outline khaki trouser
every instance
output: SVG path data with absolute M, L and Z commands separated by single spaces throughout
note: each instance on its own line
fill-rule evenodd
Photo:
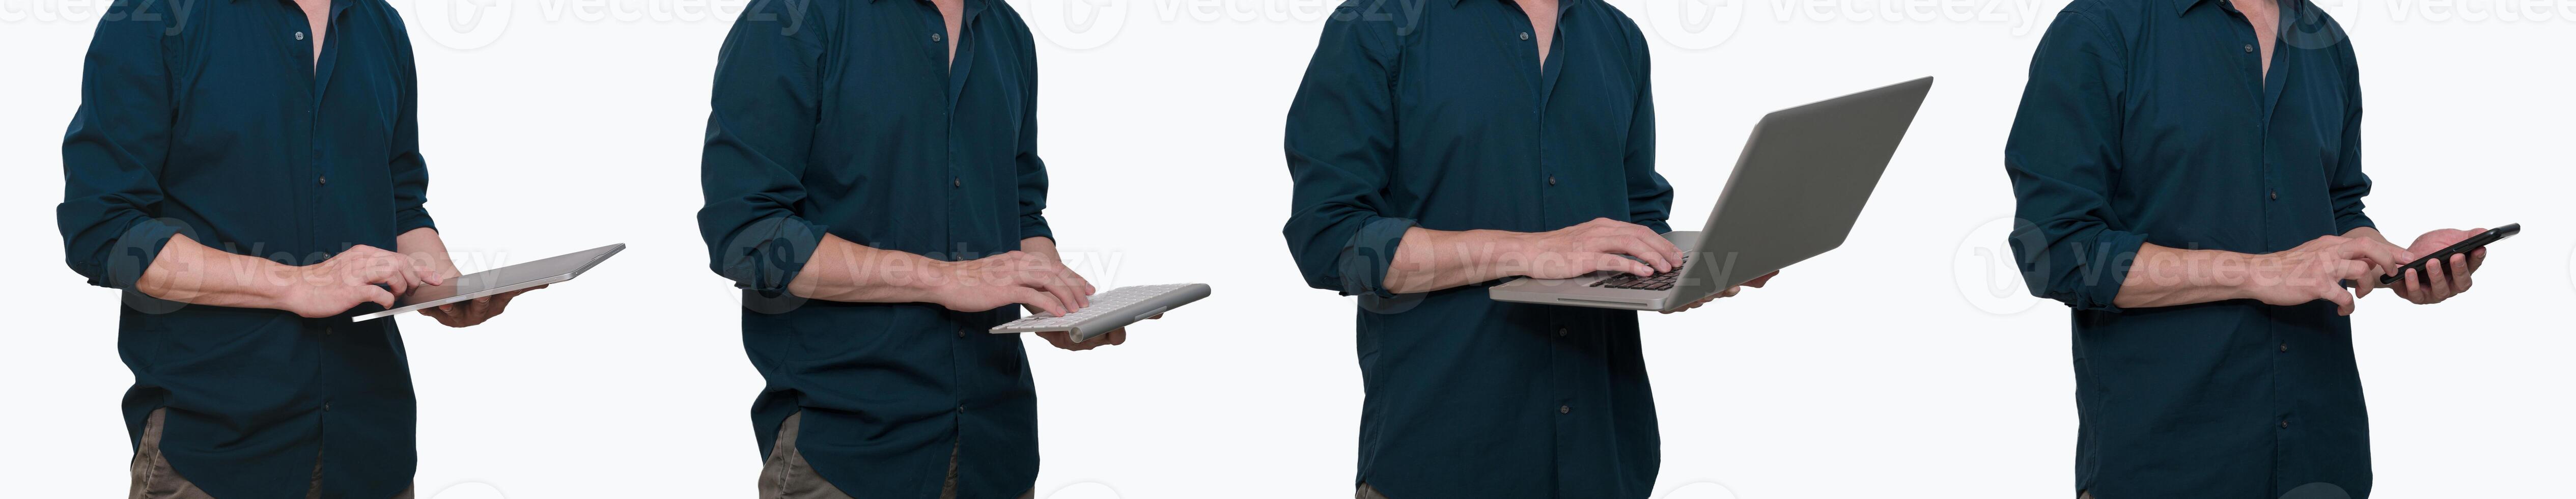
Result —
M 852 499 L 817 475 L 794 446 L 801 418 L 801 411 L 784 420 L 773 445 L 773 449 L 760 474 L 759 499 Z M 953 443 L 944 483 L 939 495 L 939 499 L 956 499 L 959 477 L 957 467 L 957 444 Z M 1034 489 L 1021 495 L 1020 499 L 1033 499 Z
M 177 474 L 160 451 L 159 444 L 162 438 L 165 413 L 168 409 L 157 409 L 149 414 L 139 447 L 130 464 L 131 482 L 128 499 L 214 499 L 191 482 Z M 317 456 L 311 482 L 305 495 L 307 499 L 320 499 L 321 462 Z M 396 499 L 411 499 L 414 491 L 406 489 Z
M 1388 499 L 1371 486 L 1365 483 L 1361 483 L 1357 487 L 1355 495 L 1355 499 Z

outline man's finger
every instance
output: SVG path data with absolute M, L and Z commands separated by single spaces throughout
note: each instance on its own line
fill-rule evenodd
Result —
M 1076 307 L 1090 307 L 1089 296 L 1095 292 L 1090 284 L 1078 274 L 1069 269 L 1065 269 L 1059 266 L 1060 272 L 1060 277 L 1068 283 L 1068 293 L 1074 296 Z
M 1642 261 L 1656 272 L 1668 271 L 1673 267 L 1674 263 L 1668 253 L 1656 249 L 1639 238 L 1613 238 L 1609 250 L 1615 253 L 1627 254 Z
M 1079 293 L 1077 288 L 1070 283 L 1059 280 L 1043 284 L 1043 289 L 1050 294 L 1055 296 L 1059 303 L 1063 304 L 1067 313 L 1077 312 L 1083 307 L 1082 302 L 1083 297 Z
M 1676 245 L 1651 229 L 1638 226 L 1640 235 L 1639 239 L 1646 241 L 1649 248 L 1665 256 L 1676 266 L 1683 264 L 1685 255 Z
M 387 308 L 391 308 L 395 307 L 395 295 L 381 288 L 371 285 L 359 286 L 359 291 L 364 299 L 370 302 L 376 303 Z
M 2356 308 L 2354 297 L 2342 288 L 2338 287 L 2329 287 L 2323 294 L 2323 298 L 2337 305 L 2339 315 L 2348 316 L 2354 313 Z
M 2454 293 L 2465 292 L 2471 283 L 2473 267 L 2470 263 L 2470 257 L 2465 253 L 2452 256 L 2453 264 L 2450 268 L 2452 273 L 2453 281 L 2451 288 Z
M 2426 296 L 2435 302 L 2441 301 L 2452 295 L 2451 284 L 2447 261 L 2424 265 L 2425 275 L 2431 282 L 2429 288 L 2432 292 Z
M 1598 270 L 1623 272 L 1639 276 L 1650 276 L 1655 273 L 1654 269 L 1645 264 L 1613 254 L 1603 253 L 1591 253 L 1587 256 L 1592 257 L 1593 269 Z
M 1070 313 L 1056 297 L 1050 293 L 1031 288 L 1018 288 L 1016 301 L 1057 317 L 1061 317 Z
M 1769 280 L 1779 275 L 1780 271 L 1775 271 L 1766 274 L 1744 284 L 1741 286 L 1759 288 L 1766 286 Z
M 2422 298 L 2427 291 L 2425 284 L 2420 281 L 2422 277 L 2421 271 L 2417 269 L 2406 269 L 2400 277 L 2400 291 L 2410 302 L 2423 303 Z
M 1069 333 L 1061 331 L 1049 331 L 1047 332 L 1039 332 L 1038 335 L 1057 348 L 1071 350 L 1078 350 L 1068 338 Z

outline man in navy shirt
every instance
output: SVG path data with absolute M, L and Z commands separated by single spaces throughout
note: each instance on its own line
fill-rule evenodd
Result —
M 428 175 L 418 147 L 414 61 L 401 18 L 381 0 L 208 0 L 173 9 L 172 2 L 118 2 L 101 19 L 86 59 L 78 109 L 63 143 L 65 194 L 57 212 L 68 264 L 95 285 L 125 290 L 117 347 L 136 378 L 122 410 L 135 448 L 131 497 L 248 499 L 297 497 L 408 498 L 415 464 L 415 402 L 400 337 L 392 319 L 352 323 L 349 316 L 381 310 L 410 287 L 439 284 L 458 274 L 423 204 Z M 470 326 L 502 312 L 516 293 L 422 311 L 449 326 Z
M 2360 168 L 2361 98 L 2353 48 L 2337 24 L 2305 0 L 2078 0 L 2063 10 L 2040 43 L 2006 151 L 2006 165 L 2019 200 L 2014 249 L 2033 293 L 2071 306 L 2080 419 L 2075 490 L 2104 499 L 2162 498 L 2273 499 L 2295 491 L 2367 497 L 2372 482 L 2365 411 L 2348 315 L 2390 270 L 2476 233 L 2446 229 L 2423 234 L 2408 248 L 2389 243 L 2362 210 L 2371 183 Z M 2425 270 L 2409 272 L 2392 291 L 2416 303 L 2437 303 L 2469 288 L 2482 250 Z
M 697 218 L 715 270 L 744 290 L 742 333 L 747 353 L 769 383 L 752 407 L 753 434 L 766 460 L 760 482 L 761 498 L 1008 498 L 1032 493 L 1038 466 L 1036 394 L 1019 336 L 985 332 L 1018 316 L 1017 305 L 1056 315 L 1078 311 L 1095 289 L 1061 263 L 1045 216 L 1046 170 L 1036 151 L 1036 63 L 1030 30 L 1009 5 L 997 0 L 822 0 L 754 2 L 740 17 L 721 50 L 702 161 L 704 205 Z M 1060 333 L 1040 333 L 1059 348 L 1078 350 L 1124 342 L 1123 330 L 1077 345 Z
M 1683 254 L 1663 237 L 1673 191 L 1654 169 L 1654 119 L 1646 42 L 1632 20 L 1601 0 L 1432 0 L 1426 3 L 1355 0 L 1339 8 L 1327 23 L 1286 120 L 1285 149 L 1295 193 L 1282 235 L 1309 285 L 1360 297 L 1356 342 L 1366 393 L 1360 425 L 1358 496 L 1364 498 L 1646 498 L 1659 466 L 1659 439 L 1634 311 L 1493 302 L 1482 287 L 1508 277 L 1567 278 L 1604 270 L 1646 275 L 1674 267 Z

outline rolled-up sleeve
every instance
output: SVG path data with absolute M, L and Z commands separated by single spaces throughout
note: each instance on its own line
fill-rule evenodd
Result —
M 720 50 L 701 168 L 704 205 L 698 213 L 699 229 L 710 250 L 710 268 L 743 288 L 780 296 L 813 254 L 827 228 L 801 217 L 794 208 L 806 195 L 801 182 L 818 108 L 816 64 L 821 52 L 819 23 L 800 25 L 794 21 L 823 16 L 785 12 L 792 8 L 811 8 L 812 2 L 755 2 L 738 19 Z
M 168 63 L 164 56 L 175 19 L 170 13 L 149 11 L 157 3 L 141 2 L 145 10 L 137 10 L 134 3 L 118 2 L 102 17 L 86 57 L 80 92 L 81 104 L 70 124 L 63 143 L 64 199 L 57 207 L 57 222 L 64 244 L 67 264 L 94 285 L 131 290 L 145 269 L 150 267 L 168 240 L 183 231 L 183 227 L 156 217 L 155 211 L 164 198 L 158 176 L 167 157 L 173 114 Z
M 2018 200 L 2015 225 L 2009 243 L 2030 290 L 2036 296 L 2058 300 L 2078 309 L 2111 311 L 2130 265 L 2147 236 L 2122 229 L 2106 195 L 2119 161 L 2121 116 L 2116 102 L 2125 69 L 2122 54 L 2108 30 L 2086 14 L 2063 12 L 2044 35 L 2034 56 L 2027 85 L 2006 146 L 2006 166 Z
M 2342 59 L 2344 86 L 2348 91 L 2337 166 L 2330 176 L 2330 189 L 2338 235 L 2362 227 L 2375 227 L 2375 223 L 2364 213 L 2363 198 L 2371 192 L 2372 182 L 2362 170 L 2361 138 L 2362 98 L 2357 72 L 2357 63 L 2349 39 L 2341 42 L 2337 48 Z
M 1308 285 L 1349 295 L 1394 296 L 1384 288 L 1384 278 L 1405 232 L 1416 224 L 1412 220 L 1384 215 L 1387 170 L 1393 157 L 1392 66 L 1395 60 L 1394 24 L 1378 16 L 1361 14 L 1359 6 L 1368 2 L 1353 2 L 1338 9 L 1327 24 L 1289 111 L 1284 141 L 1288 168 L 1293 180 L 1292 211 L 1282 231 L 1291 253 Z
M 402 234 L 421 228 L 435 228 L 435 224 L 425 207 L 428 173 L 419 147 L 417 81 L 412 49 L 407 36 L 397 36 L 392 38 L 398 58 L 397 77 L 399 116 L 393 136 L 393 156 L 390 161 L 392 192 L 395 204 L 395 234 Z M 393 28 L 401 32 L 401 24 L 395 23 Z
M 1051 228 L 1043 214 L 1048 190 L 1048 178 L 1044 163 L 1037 151 L 1037 99 L 1038 95 L 1036 57 L 1026 58 L 1022 81 L 1024 98 L 1019 139 L 1019 151 L 1016 157 L 1020 237 L 1024 239 L 1034 237 L 1054 238 Z M 1022 53 L 1035 54 L 1034 41 L 1023 36 L 1020 40 Z
M 1668 220 L 1675 190 L 1655 169 L 1656 145 L 1656 126 L 1651 84 L 1651 64 L 1645 40 L 1632 22 L 1626 25 L 1632 53 L 1633 65 L 1638 71 L 1637 79 L 1640 83 L 1637 90 L 1636 103 L 1627 135 L 1628 141 L 1624 156 L 1625 175 L 1629 194 L 1630 222 L 1648 227 L 1659 233 L 1671 232 Z

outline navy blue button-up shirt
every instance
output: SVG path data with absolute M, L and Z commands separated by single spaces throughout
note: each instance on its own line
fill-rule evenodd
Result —
M 2371 190 L 2359 154 L 2361 103 L 2353 50 L 2339 27 L 2312 3 L 2283 0 L 2280 33 L 2266 78 L 2251 26 L 2226 0 L 2078 0 L 2062 11 L 2040 42 L 2006 152 L 2006 165 L 2019 200 L 2012 244 L 2033 293 L 2071 305 L 2080 419 L 2075 486 L 2103 499 L 2154 498 L 2271 499 L 2303 485 L 2323 482 L 2365 498 L 2371 485 L 2367 423 L 2348 322 L 2327 301 L 2286 307 L 2241 300 L 2125 311 L 2112 305 L 2140 243 L 2260 254 L 2372 225 L 2360 199 Z
M 68 264 L 93 284 L 127 290 L 120 310 L 119 353 L 136 377 L 122 404 L 131 439 L 138 439 L 148 413 L 167 408 L 160 449 L 175 470 L 216 498 L 302 497 L 319 458 L 324 497 L 390 497 L 410 486 L 415 463 L 414 398 L 400 338 L 392 320 L 305 319 L 280 310 L 192 306 L 157 300 L 133 291 L 135 282 L 174 233 L 211 247 L 297 266 L 318 263 L 355 244 L 393 250 L 397 234 L 433 225 L 422 205 L 427 179 L 417 142 L 413 55 L 400 17 L 380 0 L 335 0 L 317 65 L 309 21 L 290 0 L 197 1 L 175 10 L 172 2 L 119 2 L 101 18 L 85 62 L 80 105 L 64 140 L 65 197 L 56 210 Z M 352 314 L 381 310 L 364 304 Z
M 948 59 L 944 22 L 931 3 L 919 0 L 756 1 L 738 20 L 720 53 L 701 171 L 705 200 L 698 222 L 711 253 L 711 268 L 745 288 L 742 333 L 750 358 L 769 384 L 752 407 L 756 443 L 766 456 L 784 418 L 802 410 L 797 448 L 823 478 L 854 497 L 936 497 L 955 449 L 961 497 L 1013 497 L 1033 486 L 1038 465 L 1035 392 L 1019 337 L 984 332 L 1019 315 L 1014 307 L 962 314 L 928 303 L 868 304 L 805 300 L 785 291 L 825 233 L 878 249 L 910 252 L 941 260 L 968 260 L 1019 249 L 1024 237 L 1052 237 L 1043 216 L 1046 176 L 1035 150 L 1036 65 L 1032 35 L 1018 14 L 1001 1 L 966 0 L 953 67 Z
M 1339 8 L 1327 24 L 1288 115 L 1284 149 L 1295 186 L 1292 211 L 1282 233 L 1308 284 L 1361 297 L 1356 342 L 1367 395 L 1362 410 L 1358 480 L 1393 498 L 1645 498 L 1659 467 L 1659 439 L 1634 311 L 1493 302 L 1482 285 L 1400 296 L 1387 293 L 1382 280 L 1406 229 L 1548 231 L 1603 217 L 1664 230 L 1673 190 L 1653 169 L 1654 131 L 1647 48 L 1633 20 L 1598 0 L 1562 0 L 1554 45 L 1542 66 L 1528 16 L 1508 0 L 1445 0 L 1423 3 L 1355 0 Z

